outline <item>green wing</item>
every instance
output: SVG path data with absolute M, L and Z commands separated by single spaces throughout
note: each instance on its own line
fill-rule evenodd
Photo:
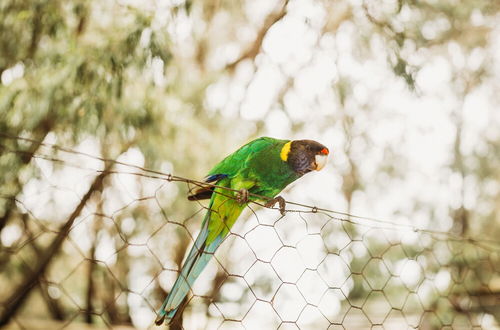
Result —
M 236 176 L 238 173 L 247 168 L 247 163 L 256 155 L 268 148 L 272 148 L 278 144 L 285 144 L 288 140 L 280 140 L 268 137 L 262 137 L 248 143 L 221 161 L 210 171 L 208 175 L 225 174 L 229 176 L 230 178 Z
M 210 244 L 218 238 L 223 239 L 232 227 L 246 205 L 244 204 L 240 205 L 235 199 L 237 193 L 218 187 L 215 190 L 211 200 L 210 210 L 211 214 L 208 223 L 208 234 L 206 240 L 206 244 Z M 225 178 L 217 185 L 224 187 L 230 184 L 229 179 Z

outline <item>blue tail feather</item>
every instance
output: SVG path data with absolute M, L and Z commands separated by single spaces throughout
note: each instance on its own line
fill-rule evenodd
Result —
M 201 230 L 182 267 L 182 269 L 170 292 L 158 312 L 158 316 L 156 320 L 156 324 L 162 324 L 165 318 L 169 324 L 175 315 L 183 301 L 189 292 L 195 280 L 206 266 L 223 239 L 222 237 L 217 237 L 213 242 L 208 245 L 205 244 L 208 234 L 208 224 L 210 217 L 210 211 L 208 211 L 203 222 Z

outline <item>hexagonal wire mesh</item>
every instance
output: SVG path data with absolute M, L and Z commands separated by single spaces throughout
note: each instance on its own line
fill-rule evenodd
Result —
M 192 289 L 179 322 L 187 329 L 208 328 L 218 329 L 255 328 L 303 329 L 428 328 L 490 328 L 498 325 L 500 318 L 500 248 L 497 242 L 481 241 L 379 220 L 352 216 L 329 210 L 288 202 L 286 215 L 278 217 L 276 211 L 251 205 L 234 227 Z M 81 328 L 84 323 L 110 327 L 120 324 L 129 324 L 138 327 L 152 327 L 156 310 L 175 281 L 184 253 L 196 237 L 205 209 L 201 204 L 172 204 L 180 189 L 173 181 L 185 182 L 188 189 L 205 183 L 173 176 L 126 163 L 136 156 L 129 152 L 114 161 L 41 142 L 41 148 L 32 157 L 30 170 L 22 191 L 15 196 L 1 195 L 3 202 L 13 201 L 15 210 L 3 227 L 0 236 L 0 289 L 3 294 L 0 305 L 0 322 L 15 328 Z M 4 155 L 25 153 L 1 145 Z

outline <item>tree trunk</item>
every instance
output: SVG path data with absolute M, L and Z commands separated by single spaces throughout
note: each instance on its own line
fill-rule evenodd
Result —
M 94 241 L 91 248 L 90 255 L 90 260 L 88 261 L 87 278 L 87 285 L 86 300 L 85 319 L 85 323 L 92 324 L 93 304 L 94 282 L 93 274 L 95 273 L 96 264 L 94 260 L 95 260 L 95 253 L 97 241 L 97 237 L 94 237 Z
M 60 305 L 58 300 L 51 297 L 49 293 L 49 286 L 44 277 L 38 282 L 38 286 L 41 295 L 47 306 L 48 310 L 54 319 L 63 321 L 65 319 L 65 315 L 63 309 Z M 33 234 L 27 224 L 24 229 L 27 234 L 30 242 L 30 246 L 33 250 L 38 258 L 43 257 L 43 250 L 37 245 L 35 240 Z M 28 215 L 23 214 L 23 223 L 27 223 L 28 219 Z M 31 272 L 30 267 L 24 267 L 27 273 Z

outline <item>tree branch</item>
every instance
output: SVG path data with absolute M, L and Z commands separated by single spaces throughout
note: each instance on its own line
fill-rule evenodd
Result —
M 20 169 L 24 166 L 29 164 L 33 156 L 37 151 L 42 143 L 37 141 L 43 141 L 47 135 L 52 129 L 54 125 L 54 121 L 49 117 L 42 119 L 34 131 L 33 136 L 33 141 L 24 154 L 24 151 L 20 157 L 21 166 L 18 168 Z M 13 197 L 6 201 L 5 210 L 4 214 L 0 218 L 0 233 L 17 208 L 15 202 L 15 198 L 22 189 L 22 184 L 17 177 L 14 183 L 16 187 L 16 191 L 11 196 Z
M 47 249 L 45 255 L 40 257 L 38 263 L 34 268 L 33 272 L 27 275 L 23 282 L 14 289 L 11 295 L 4 300 L 5 304 L 0 316 L 0 327 L 6 325 L 26 299 L 31 291 L 36 285 L 54 257 L 59 251 L 62 244 L 68 235 L 71 228 L 75 220 L 80 214 L 82 210 L 94 192 L 102 189 L 104 179 L 109 175 L 109 171 L 113 165 L 113 163 L 108 163 L 102 173 L 95 178 L 92 184 L 77 206 L 71 214 L 66 222 L 61 228 L 56 237 Z
M 289 0 L 285 0 L 277 6 L 277 8 L 270 14 L 266 18 L 255 39 L 249 47 L 236 60 L 228 64 L 225 68 L 229 71 L 233 71 L 238 64 L 243 61 L 249 59 L 254 59 L 259 53 L 262 46 L 263 41 L 267 33 L 271 27 L 285 16 L 287 12 L 286 8 Z

